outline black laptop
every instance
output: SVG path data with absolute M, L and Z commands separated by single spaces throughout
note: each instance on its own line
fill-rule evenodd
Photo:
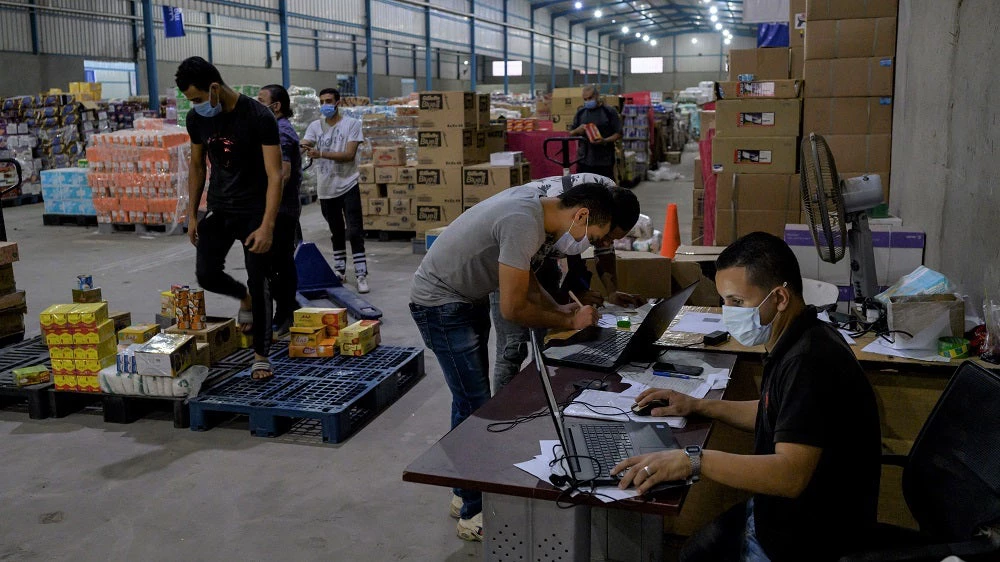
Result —
M 662 335 L 687 301 L 698 283 L 694 283 L 667 299 L 662 300 L 653 307 L 635 332 L 620 330 L 613 328 L 598 328 L 594 327 L 582 330 L 568 340 L 568 345 L 551 348 L 545 351 L 546 360 L 551 364 L 556 365 L 574 366 L 591 370 L 610 372 L 628 361 L 635 360 L 643 353 L 648 353 L 652 346 Z
M 548 372 L 535 331 L 531 331 L 531 349 L 560 443 L 566 456 L 566 465 L 572 478 L 578 483 L 592 483 L 596 485 L 614 485 L 618 483 L 618 477 L 610 473 L 611 469 L 620 462 L 632 456 L 665 450 L 679 448 L 670 428 L 666 422 L 617 422 L 577 419 L 565 420 L 554 395 L 549 379 Z M 682 483 L 668 483 L 675 486 Z

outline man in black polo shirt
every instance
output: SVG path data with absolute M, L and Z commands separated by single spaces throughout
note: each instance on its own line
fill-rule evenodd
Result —
M 605 105 L 595 85 L 587 85 L 582 88 L 583 107 L 577 111 L 572 124 L 571 136 L 581 136 L 578 149 L 581 160 L 577 165 L 577 173 L 594 173 L 614 180 L 615 148 L 617 140 L 621 138 L 621 120 L 616 110 Z M 592 141 L 587 137 L 584 125 L 595 124 L 602 138 Z
M 638 396 L 639 404 L 665 398 L 670 404 L 653 410 L 653 415 L 702 415 L 755 433 L 754 455 L 740 455 L 691 447 L 633 457 L 614 467 L 613 472 L 626 471 L 620 487 L 635 485 L 641 493 L 660 482 L 702 476 L 755 494 L 748 503 L 735 506 L 692 537 L 681 552 L 681 561 L 773 561 L 834 560 L 856 546 L 875 522 L 880 474 L 880 424 L 873 391 L 850 347 L 833 327 L 817 319 L 815 309 L 804 304 L 802 282 L 797 260 L 786 243 L 771 234 L 756 232 L 737 240 L 718 256 L 716 282 L 724 301 L 723 320 L 729 333 L 743 345 L 765 345 L 767 350 L 760 399 L 746 402 L 695 399 L 669 390 L 647 390 Z

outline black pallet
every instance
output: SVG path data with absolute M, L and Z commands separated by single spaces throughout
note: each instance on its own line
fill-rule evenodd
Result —
M 133 232 L 139 235 L 157 234 L 164 235 L 180 235 L 186 232 L 186 226 L 182 226 L 174 231 L 174 225 L 154 224 L 116 223 L 101 223 L 97 225 L 99 234 L 112 234 L 120 232 Z
M 14 384 L 12 370 L 18 368 L 49 364 L 48 350 L 43 339 L 40 336 L 0 349 L 0 403 L 27 402 L 29 418 L 34 419 L 43 419 L 50 416 L 50 411 L 47 393 L 52 384 L 48 383 L 23 387 L 19 387 Z
M 395 401 L 423 375 L 423 354 L 419 349 L 383 347 L 382 363 L 373 360 L 351 363 L 349 358 L 338 365 L 335 357 L 322 363 L 312 359 L 274 359 L 276 376 L 266 381 L 253 380 L 248 370 L 215 387 L 191 401 L 191 430 L 208 430 L 228 415 L 237 414 L 248 415 L 251 434 L 261 437 L 275 437 L 286 432 L 301 419 L 318 420 L 322 430 L 322 441 L 329 443 L 339 443 L 358 431 L 381 411 Z
M 401 240 L 410 241 L 416 236 L 416 232 L 413 230 L 365 230 L 364 234 L 368 238 L 378 238 L 379 242 L 384 242 L 396 240 Z
M 244 369 L 250 367 L 254 361 L 254 352 L 252 348 L 240 349 L 217 362 L 215 366 L 226 368 L 237 368 Z M 287 357 L 288 349 L 288 340 L 280 340 L 271 344 L 269 357 L 273 360 Z
M 76 215 L 54 214 L 42 214 L 43 225 L 50 226 L 73 226 L 90 227 L 97 226 L 97 217 L 89 215 Z
M 0 203 L 4 207 L 12 207 L 30 204 L 42 203 L 42 194 L 22 194 L 22 195 L 11 197 L 5 197 L 0 199 Z
M 155 412 L 167 411 L 171 412 L 174 428 L 188 428 L 190 424 L 188 398 L 120 395 L 69 391 L 58 391 L 53 388 L 48 391 L 48 401 L 52 417 L 61 418 L 80 411 L 84 408 L 100 403 L 105 423 L 129 424 L 146 417 Z M 213 367 L 202 387 L 202 392 L 225 381 L 240 371 L 239 369 Z

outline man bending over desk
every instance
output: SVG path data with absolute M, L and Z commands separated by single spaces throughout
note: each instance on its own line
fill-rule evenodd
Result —
M 681 561 L 741 561 L 832 560 L 857 547 L 866 530 L 875 524 L 880 474 L 880 428 L 874 393 L 851 349 L 834 328 L 816 318 L 816 310 L 803 302 L 801 274 L 795 257 L 784 240 L 758 231 L 739 239 L 722 252 L 717 260 L 716 284 L 724 299 L 723 320 L 729 333 L 745 346 L 767 345 L 760 400 L 743 402 L 697 399 L 669 390 L 648 389 L 637 397 L 640 404 L 663 398 L 670 403 L 651 412 L 656 416 L 702 415 L 754 433 L 754 455 L 741 455 L 692 447 L 632 457 L 612 469 L 616 473 L 625 471 L 620 487 L 636 486 L 640 493 L 661 482 L 701 476 L 754 494 L 749 502 L 735 506 L 690 538 L 680 554 Z

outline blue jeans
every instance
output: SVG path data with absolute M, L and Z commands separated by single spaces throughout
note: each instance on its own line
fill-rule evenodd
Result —
M 754 506 L 753 497 L 747 502 L 746 513 L 746 523 L 743 540 L 741 556 L 741 562 L 770 562 L 770 560 L 756 536 L 754 513 Z
M 682 548 L 679 558 L 680 562 L 771 562 L 757 538 L 753 510 L 753 498 L 745 504 L 737 504 L 711 522 L 692 536 Z
M 530 340 L 530 329 L 504 319 L 500 310 L 499 292 L 492 292 L 490 296 L 490 306 L 493 325 L 496 331 L 496 349 L 493 378 L 493 394 L 497 393 L 520 371 L 523 364 L 528 355 L 528 344 Z M 540 330 L 539 337 L 540 343 L 544 337 L 545 330 Z
M 479 303 L 450 303 L 434 307 L 426 307 L 410 302 L 411 314 L 427 347 L 434 352 L 440 365 L 446 382 L 452 394 L 451 425 L 452 430 L 490 399 L 488 342 L 490 329 L 490 317 L 488 304 L 484 301 Z M 482 495 L 480 491 L 455 489 L 454 493 L 463 498 L 462 519 L 471 518 L 482 511 Z

